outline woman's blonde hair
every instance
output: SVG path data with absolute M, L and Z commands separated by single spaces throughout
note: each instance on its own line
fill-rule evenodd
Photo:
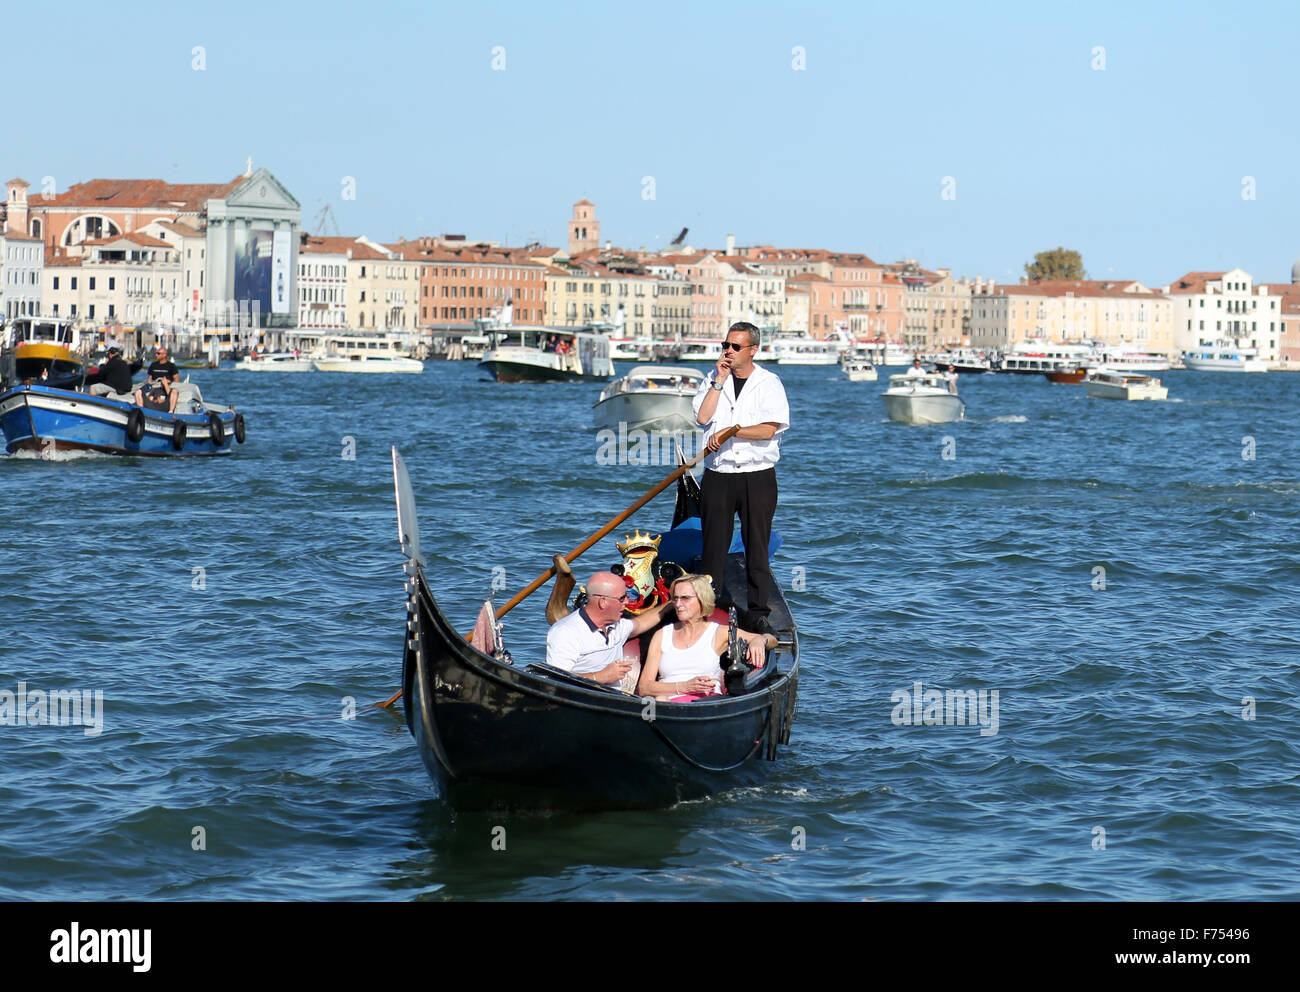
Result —
M 715 608 L 715 597 L 710 577 L 705 575 L 697 574 L 685 574 L 674 580 L 669 590 L 674 589 L 678 584 L 686 582 L 690 584 L 700 604 L 701 618 L 708 620 Z

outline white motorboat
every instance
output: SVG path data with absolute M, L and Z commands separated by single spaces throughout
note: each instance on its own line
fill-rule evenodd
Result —
M 418 373 L 423 371 L 423 362 L 402 355 L 398 349 L 401 340 L 389 336 L 358 334 L 327 336 L 322 343 L 322 353 L 313 356 L 312 366 L 318 371 L 329 372 L 396 373 Z
M 1257 352 L 1253 349 L 1241 349 L 1223 346 L 1209 347 L 1183 353 L 1183 362 L 1186 369 L 1196 371 L 1251 372 L 1268 372 L 1268 362 L 1257 357 Z
M 884 348 L 884 359 L 880 364 L 887 366 L 906 366 L 911 364 L 914 358 L 914 354 L 901 344 L 893 342 L 887 342 Z
M 283 352 L 260 355 L 250 355 L 237 362 L 234 366 L 236 370 L 262 372 L 309 372 L 314 370 L 313 360 L 308 356 L 293 352 Z
M 841 358 L 840 367 L 848 379 L 853 382 L 868 381 L 877 381 L 878 373 L 873 364 L 867 359 L 847 356 Z
M 704 375 L 696 369 L 648 365 L 634 367 L 628 374 L 605 387 L 593 408 L 593 416 L 596 427 L 616 429 L 621 422 L 631 428 L 671 431 L 698 429 L 692 407 L 692 402 L 704 380 Z
M 615 374 L 610 354 L 610 339 L 607 334 L 538 326 L 518 326 L 492 332 L 493 344 L 478 365 L 500 382 L 551 381 L 568 381 L 584 379 L 609 379 Z
M 1159 379 L 1137 373 L 1103 369 L 1099 369 L 1082 382 L 1089 397 L 1122 400 L 1162 400 L 1168 397 L 1168 389 L 1162 385 Z
M 949 388 L 949 383 L 941 374 L 899 374 L 890 376 L 890 388 L 881 395 L 891 421 L 909 424 L 942 424 L 964 419 L 964 401 Z

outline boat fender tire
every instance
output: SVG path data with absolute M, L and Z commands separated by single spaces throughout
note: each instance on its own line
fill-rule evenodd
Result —
M 126 435 L 128 440 L 133 443 L 137 443 L 143 438 L 145 431 L 145 418 L 142 410 L 137 408 L 131 410 L 128 415 L 126 425 Z
M 234 432 L 235 438 L 238 443 L 243 444 L 245 440 L 245 422 L 242 413 L 236 413 L 234 421 Z
M 219 416 L 216 412 L 209 412 L 209 419 L 210 433 L 213 444 L 217 447 L 221 447 L 225 445 L 226 439 L 225 427 Z
M 179 452 L 184 446 L 187 435 L 187 426 L 185 422 L 180 420 L 176 420 L 173 427 L 171 439 L 172 447 Z

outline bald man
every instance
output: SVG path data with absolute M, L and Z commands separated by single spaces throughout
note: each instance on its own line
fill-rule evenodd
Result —
M 630 638 L 636 637 L 658 625 L 672 610 L 671 602 L 647 611 L 634 618 L 624 618 L 623 614 L 628 598 L 627 588 L 622 578 L 607 570 L 593 574 L 586 586 L 589 601 L 577 611 L 558 621 L 550 628 L 547 638 L 547 664 L 602 684 L 617 685 L 625 683 L 634 666 L 632 662 L 623 660 L 623 647 Z M 634 675 L 630 685 L 636 685 Z

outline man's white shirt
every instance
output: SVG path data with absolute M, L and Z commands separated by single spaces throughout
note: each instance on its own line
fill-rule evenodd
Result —
M 557 622 L 548 630 L 546 664 L 579 675 L 588 675 L 599 671 L 622 657 L 624 645 L 633 630 L 633 620 L 621 618 L 606 631 L 598 628 L 580 608 Z
M 777 431 L 770 440 L 729 439 L 719 450 L 705 458 L 706 469 L 725 473 L 751 472 L 772 468 L 779 460 L 780 437 L 789 427 L 789 406 L 781 380 L 777 375 L 755 365 L 745 383 L 737 400 L 734 387 L 734 374 L 728 376 L 718 394 L 718 402 L 712 419 L 705 428 L 704 441 L 734 425 L 746 427 L 764 423 L 778 423 Z M 693 400 L 693 409 L 698 421 L 699 411 L 718 374 L 715 369 L 706 378 Z

